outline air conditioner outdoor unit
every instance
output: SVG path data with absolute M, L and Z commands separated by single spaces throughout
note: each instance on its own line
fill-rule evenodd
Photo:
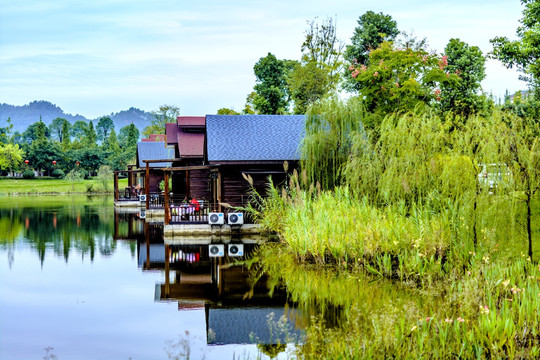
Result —
M 145 203 L 146 199 L 146 195 L 139 195 L 139 201 L 143 202 L 144 201 Z
M 228 247 L 228 255 L 232 257 L 233 256 L 243 256 L 244 254 L 244 245 L 242 244 L 229 244 Z
M 146 218 L 146 214 L 145 210 L 141 210 L 143 211 L 140 211 L 139 215 L 140 219 L 144 219 Z
M 222 213 L 209 213 L 208 218 L 208 223 L 211 225 L 223 225 L 224 223 L 224 214 Z
M 224 255 L 224 245 L 222 244 L 213 244 L 209 245 L 209 256 L 212 257 L 223 257 Z
M 241 213 L 229 213 L 228 216 L 228 224 L 233 225 L 241 225 L 244 223 L 243 220 L 243 214 Z

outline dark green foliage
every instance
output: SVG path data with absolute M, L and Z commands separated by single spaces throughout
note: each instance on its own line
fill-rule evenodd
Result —
M 84 121 L 78 120 L 72 125 L 71 130 L 71 134 L 74 138 L 80 142 L 83 141 L 83 140 L 86 135 L 88 128 L 88 123 Z
M 491 55 L 495 58 L 501 61 L 509 68 L 515 67 L 524 74 L 520 77 L 534 86 L 540 85 L 540 33 L 538 30 L 538 25 L 540 21 L 540 2 L 536 0 L 522 0 L 521 3 L 526 6 L 523 11 L 523 16 L 520 21 L 522 26 L 518 27 L 516 32 L 519 39 L 514 41 L 509 40 L 507 37 L 496 37 L 490 40 L 494 47 Z
M 85 170 L 91 173 L 96 173 L 100 166 L 105 163 L 106 153 L 102 149 L 98 147 L 92 148 L 86 148 L 75 150 L 70 151 L 68 157 L 75 161 L 79 161 L 80 168 Z
M 62 126 L 62 141 L 61 139 L 63 149 L 65 150 L 68 148 L 71 141 L 70 138 L 70 125 L 68 121 L 64 119 Z
M 449 112 L 467 117 L 487 107 L 487 101 L 484 95 L 479 94 L 481 87 L 480 83 L 485 77 L 485 58 L 479 48 L 475 46 L 469 46 L 468 44 L 457 39 L 451 39 L 445 49 L 445 55 L 447 58 L 446 72 L 455 74 L 459 77 L 459 81 L 455 84 L 445 83 L 441 83 L 441 108 L 443 112 Z
M 43 137 L 48 138 L 50 137 L 50 132 L 44 123 L 40 120 L 41 121 L 36 122 L 31 125 L 23 132 L 22 137 L 22 142 L 26 144 L 31 144 L 33 141 Z
M 39 172 L 45 171 L 49 173 L 54 169 L 53 161 L 56 161 L 58 163 L 62 161 L 64 157 L 64 153 L 57 142 L 52 141 L 43 138 L 32 142 L 27 151 L 27 159 L 29 160 L 32 167 Z
M 97 139 L 101 141 L 102 143 L 106 141 L 110 133 L 114 128 L 114 124 L 110 117 L 105 116 L 100 118 L 96 127 Z
M 86 130 L 85 136 L 83 140 L 84 145 L 88 147 L 93 147 L 97 146 L 97 135 L 95 131 L 94 126 L 92 121 L 90 121 Z
M 56 169 L 52 172 L 52 176 L 56 178 L 63 178 L 65 175 L 64 171 L 61 169 Z
M 58 118 L 53 119 L 50 125 L 49 126 L 49 131 L 51 135 L 51 138 L 60 142 L 63 142 L 64 136 L 64 123 L 67 123 L 67 120 L 63 118 L 58 117 Z M 67 135 L 69 136 L 69 127 Z
M 254 66 L 254 71 L 256 78 L 256 84 L 254 88 L 256 94 L 253 100 L 254 110 L 260 114 L 285 114 L 288 110 L 288 96 L 287 79 L 288 69 L 290 69 L 285 60 L 278 60 L 273 54 L 269 53 L 266 57 L 262 57 Z
M 24 179 L 31 179 L 35 178 L 35 174 L 34 171 L 30 170 L 25 170 L 22 175 Z

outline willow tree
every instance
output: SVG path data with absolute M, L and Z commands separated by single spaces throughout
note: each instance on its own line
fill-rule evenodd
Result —
M 323 189 L 331 189 L 341 184 L 343 179 L 342 170 L 349 157 L 352 144 L 352 133 L 364 133 L 362 122 L 364 115 L 364 109 L 359 98 L 352 98 L 347 101 L 340 100 L 336 95 L 309 107 L 306 117 L 306 133 L 301 146 L 302 168 L 307 174 L 312 184 L 319 182 Z
M 511 116 L 511 121 L 505 122 L 499 136 L 503 145 L 502 149 L 505 161 L 511 171 L 512 177 L 512 182 L 517 195 L 525 203 L 525 228 L 527 236 L 528 254 L 532 259 L 533 253 L 532 224 L 532 203 L 535 196 L 540 191 L 540 127 L 538 122 Z

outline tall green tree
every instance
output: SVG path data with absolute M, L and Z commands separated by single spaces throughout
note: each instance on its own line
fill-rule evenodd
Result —
M 27 158 L 29 161 L 31 166 L 41 174 L 45 171 L 50 174 L 54 170 L 53 160 L 58 162 L 63 161 L 64 153 L 60 147 L 58 142 L 52 141 L 44 137 L 42 137 L 32 142 L 27 152 Z
M 7 126 L 0 128 L 0 144 L 5 144 L 13 142 L 13 137 L 12 133 L 13 129 L 13 125 L 9 116 L 6 122 L 7 122 Z
M 139 131 L 135 125 L 134 124 L 130 124 L 121 128 L 118 135 L 118 140 L 120 147 L 124 149 L 128 147 L 128 143 L 134 144 L 133 143 L 133 138 L 134 140 L 135 138 L 135 145 L 139 138 Z M 130 137 L 130 132 L 131 134 L 131 138 L 132 140 L 128 141 Z
M 68 120 L 58 117 L 54 119 L 53 119 L 50 125 L 49 126 L 49 131 L 51 135 L 51 138 L 56 140 L 61 143 L 63 142 L 64 134 L 63 130 L 64 122 Z
M 88 123 L 84 121 L 79 120 L 74 122 L 71 128 L 71 134 L 74 138 L 80 142 L 82 142 L 86 135 L 88 128 Z
M 308 106 L 314 103 L 336 88 L 339 80 L 339 72 L 342 65 L 341 55 L 342 55 L 343 44 L 337 39 L 336 30 L 336 23 L 332 18 L 328 18 L 319 24 L 316 19 L 309 22 L 305 34 L 306 36 L 301 48 L 303 53 L 301 62 L 296 64 L 288 77 L 288 84 L 291 98 L 294 102 L 294 113 L 299 114 L 305 113 Z
M 34 141 L 41 138 L 49 138 L 50 134 L 49 130 L 45 124 L 44 124 L 40 118 L 40 121 L 34 123 L 28 126 L 28 127 L 23 133 L 22 138 L 22 142 L 26 144 L 30 144 Z
M 254 65 L 254 71 L 256 78 L 256 84 L 254 87 L 255 95 L 253 99 L 253 106 L 256 113 L 263 114 L 284 114 L 288 112 L 289 100 L 287 81 L 287 77 L 290 67 L 286 61 L 277 59 L 273 54 L 269 53 L 266 57 L 261 57 L 258 62 Z
M 354 33 L 351 39 L 351 45 L 347 45 L 344 55 L 346 62 L 350 65 L 356 67 L 360 65 L 367 65 L 369 58 L 369 53 L 373 50 L 377 49 L 384 41 L 394 41 L 399 33 L 397 26 L 397 22 L 393 20 L 391 16 L 381 13 L 376 13 L 368 10 L 365 14 L 361 15 L 357 21 L 358 26 L 355 28 Z M 359 91 L 361 84 L 350 78 L 350 72 L 345 71 L 345 81 L 344 86 L 347 91 Z
M 496 37 L 490 40 L 494 47 L 491 53 L 492 57 L 499 60 L 509 68 L 517 68 L 522 74 L 521 79 L 528 82 L 537 89 L 540 84 L 540 2 L 537 0 L 520 0 L 524 6 L 523 15 L 520 21 L 521 25 L 518 27 L 516 32 L 519 39 L 512 41 L 505 37 Z
M 469 115 L 477 112 L 484 108 L 486 104 L 486 98 L 479 93 L 481 89 L 481 82 L 485 77 L 485 58 L 481 50 L 475 46 L 469 46 L 468 44 L 457 39 L 451 39 L 445 48 L 445 54 L 447 61 L 446 72 L 455 74 L 459 77 L 459 81 L 453 84 L 447 83 L 441 83 L 441 107 L 444 112 L 450 112 L 468 117 Z
M 166 105 L 161 105 L 157 111 L 152 111 L 152 120 L 151 125 L 144 128 L 142 132 L 143 136 L 149 137 L 150 134 L 165 134 L 166 123 L 177 123 L 177 117 L 180 116 L 180 108 L 172 105 Z
M 69 147 L 71 142 L 70 135 L 70 125 L 69 123 L 65 118 L 62 125 L 62 148 L 65 152 Z
M 98 123 L 95 128 L 97 136 L 97 139 L 101 141 L 102 143 L 105 142 L 108 136 L 112 129 L 114 129 L 114 124 L 111 118 L 106 116 L 104 116 L 99 119 Z
M 89 121 L 88 127 L 86 131 L 85 137 L 83 141 L 84 144 L 89 147 L 93 147 L 97 146 L 97 135 L 95 131 L 94 126 L 92 121 Z

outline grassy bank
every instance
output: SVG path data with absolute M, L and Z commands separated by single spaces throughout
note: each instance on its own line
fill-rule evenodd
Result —
M 105 185 L 100 179 L 88 179 L 77 182 L 73 182 L 61 179 L 22 179 L 0 178 L 0 196 L 11 195 L 51 194 L 74 194 L 97 193 L 113 193 L 114 185 L 112 180 L 107 181 Z M 119 188 L 122 189 L 127 186 L 127 179 L 119 179 Z
M 537 358 L 540 354 L 539 310 L 540 306 L 540 268 L 537 262 L 539 252 L 538 240 L 534 242 L 533 260 L 527 256 L 527 237 L 522 225 L 526 209 L 520 193 L 490 194 L 486 192 L 477 194 L 474 201 L 444 200 L 431 196 L 423 203 L 396 203 L 377 206 L 343 188 L 337 188 L 333 191 L 319 191 L 315 185 L 302 191 L 297 175 L 293 175 L 288 187 L 280 190 L 270 185 L 269 198 L 258 198 L 261 212 L 253 211 L 260 222 L 278 234 L 281 243 L 277 246 L 269 244 L 263 252 L 263 271 L 285 284 L 293 299 L 309 314 L 306 340 L 299 348 L 299 358 L 342 358 Z M 380 295 L 377 286 L 365 294 L 355 286 L 355 279 L 367 276 L 400 289 L 406 288 L 408 303 L 401 307 L 403 294 Z M 535 220 L 540 208 L 538 198 L 534 198 L 532 212 Z M 533 222 L 533 239 L 538 239 L 540 234 L 538 224 Z M 354 298 L 371 299 L 355 303 Z M 352 298 L 343 294 L 353 291 Z
M 290 298 L 301 308 L 303 316 L 294 320 L 306 327 L 306 337 L 297 349 L 299 359 L 378 359 L 385 358 L 408 359 L 433 358 L 441 359 L 458 358 L 472 359 L 499 358 L 523 359 L 536 358 L 540 355 L 540 333 L 538 329 L 540 301 L 540 268 L 525 257 L 493 262 L 477 255 L 473 257 L 462 274 L 455 273 L 447 278 L 421 289 L 367 275 L 361 267 L 353 267 L 347 270 L 301 264 L 286 245 L 267 245 L 259 254 L 264 272 L 284 283 L 290 293 Z

